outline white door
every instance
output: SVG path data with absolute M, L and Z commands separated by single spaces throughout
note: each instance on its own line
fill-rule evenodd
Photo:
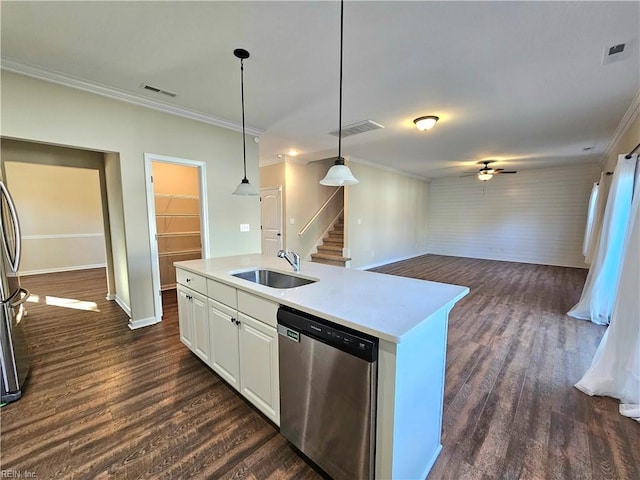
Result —
M 283 248 L 282 237 L 282 222 L 281 187 L 261 188 L 261 214 L 262 236 L 262 254 L 265 255 L 275 257 L 278 251 Z

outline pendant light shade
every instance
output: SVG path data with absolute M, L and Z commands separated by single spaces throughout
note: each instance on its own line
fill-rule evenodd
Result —
M 326 186 L 339 186 L 354 185 L 360 182 L 353 176 L 349 168 L 344 164 L 344 160 L 341 154 L 342 124 L 342 88 L 343 64 L 343 0 L 341 0 L 340 19 L 340 58 L 339 103 L 339 118 L 338 141 L 338 156 L 334 164 L 330 169 L 327 174 L 319 183 Z
M 353 176 L 353 175 L 349 168 L 345 165 L 343 159 L 340 164 L 338 160 L 336 160 L 335 164 L 331 167 L 325 177 L 320 182 L 321 185 L 330 186 L 341 186 L 354 185 L 360 182 Z
M 241 81 L 241 94 L 242 116 L 242 130 L 243 152 L 243 166 L 244 176 L 241 182 L 233 193 L 234 195 L 253 196 L 259 195 L 258 190 L 253 186 L 252 186 L 247 178 L 246 171 L 246 140 L 245 123 L 244 100 L 244 92 L 243 61 L 251 56 L 248 51 L 243 49 L 234 49 L 234 55 L 240 59 Z

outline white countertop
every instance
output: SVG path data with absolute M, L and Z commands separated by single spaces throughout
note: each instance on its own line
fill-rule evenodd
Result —
M 398 344 L 409 331 L 442 309 L 448 310 L 470 291 L 467 287 L 453 285 L 306 262 L 301 262 L 300 272 L 296 274 L 284 259 L 254 254 L 246 255 L 175 262 L 175 266 L 216 280 L 268 299 L 321 317 L 334 322 Z M 289 274 L 319 280 L 314 283 L 290 289 L 276 289 L 234 277 L 230 274 L 256 268 L 265 268 Z

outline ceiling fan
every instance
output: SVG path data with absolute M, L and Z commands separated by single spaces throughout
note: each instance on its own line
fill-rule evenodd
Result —
M 482 181 L 487 181 L 491 179 L 494 175 L 501 174 L 514 174 L 518 171 L 508 171 L 501 168 L 495 168 L 489 167 L 489 164 L 496 162 L 494 161 L 482 161 L 477 163 L 484 166 L 476 172 L 464 172 L 467 174 L 477 175 L 478 179 Z

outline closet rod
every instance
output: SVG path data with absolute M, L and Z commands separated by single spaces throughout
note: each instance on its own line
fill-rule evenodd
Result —
M 640 149 L 640 142 L 639 144 L 635 146 L 636 147 L 632 149 L 630 153 L 625 156 L 626 159 L 630 159 L 633 154 Z

